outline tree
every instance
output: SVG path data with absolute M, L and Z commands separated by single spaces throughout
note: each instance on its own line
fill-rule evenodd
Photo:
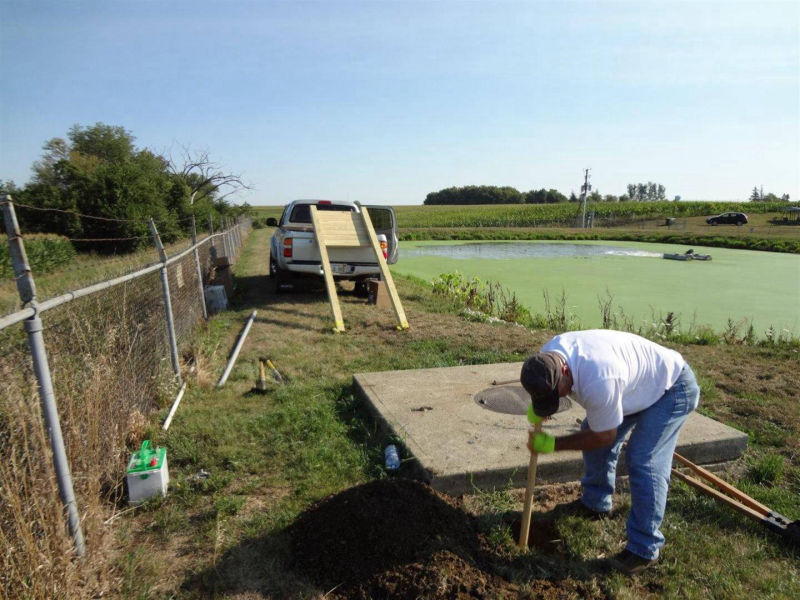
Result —
M 662 201 L 666 199 L 666 189 L 664 185 L 651 182 L 645 183 L 627 184 L 627 196 L 632 201 L 646 202 L 649 201 Z
M 146 149 L 136 149 L 133 135 L 122 127 L 97 123 L 89 127 L 73 126 L 68 133 L 68 139 L 54 138 L 44 144 L 42 159 L 34 164 L 34 177 L 22 194 L 28 204 L 67 212 L 46 212 L 26 217 L 25 229 L 60 233 L 77 240 L 104 240 L 92 242 L 78 242 L 78 249 L 112 252 L 126 251 L 150 244 L 148 219 L 155 219 L 164 241 L 171 241 L 180 234 L 179 221 L 188 214 L 188 187 L 170 172 L 166 160 Z
M 448 188 L 427 194 L 424 205 L 467 205 L 490 204 L 520 204 L 524 202 L 524 196 L 515 188 L 507 186 L 500 187 L 496 186 L 466 186 Z
M 568 201 L 567 197 L 555 189 L 546 190 L 543 188 L 539 190 L 531 190 L 525 194 L 525 203 L 532 204 L 555 203 L 567 202 Z
M 754 202 L 759 201 L 762 199 L 759 190 L 757 186 L 754 186 L 753 190 L 749 198 L 749 201 Z
M 217 163 L 210 159 L 208 151 L 193 151 L 187 146 L 183 146 L 181 160 L 177 162 L 171 158 L 169 162 L 169 169 L 186 184 L 189 189 L 189 203 L 192 205 L 205 199 L 211 201 L 221 201 L 233 194 L 245 189 L 251 189 L 249 185 L 244 183 L 240 175 L 224 172 Z

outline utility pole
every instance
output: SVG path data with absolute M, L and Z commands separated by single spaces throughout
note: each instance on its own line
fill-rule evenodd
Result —
M 581 188 L 582 196 L 582 228 L 586 228 L 586 209 L 587 195 L 591 189 L 591 185 L 589 183 L 589 174 L 590 168 L 584 169 L 585 179 L 584 183 Z

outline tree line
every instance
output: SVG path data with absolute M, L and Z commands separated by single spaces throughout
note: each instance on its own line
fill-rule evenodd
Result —
M 134 136 L 123 127 L 97 123 L 90 126 L 73 125 L 65 138 L 54 138 L 43 144 L 43 155 L 33 166 L 33 177 L 21 188 L 11 181 L 0 181 L 0 195 L 10 194 L 16 203 L 47 210 L 42 211 L 21 209 L 16 214 L 25 233 L 38 232 L 60 234 L 74 241 L 77 251 L 126 252 L 152 244 L 148 220 L 153 217 L 163 241 L 171 242 L 188 233 L 191 228 L 191 217 L 195 216 L 198 229 L 206 229 L 209 217 L 219 223 L 221 217 L 237 214 L 249 208 L 246 204 L 240 207 L 231 206 L 226 198 L 232 193 L 247 187 L 238 175 L 226 173 L 210 160 L 207 153 L 184 148 L 179 159 L 168 158 L 136 145 Z
M 472 186 L 452 187 L 429 193 L 424 200 L 424 205 L 470 205 L 493 204 L 549 204 L 569 202 L 579 203 L 582 199 L 573 192 L 567 196 L 555 189 L 542 189 L 523 192 L 509 186 Z M 604 195 L 597 191 L 592 191 L 587 197 L 588 202 L 625 202 L 629 201 L 646 202 L 665 201 L 665 186 L 651 182 L 628 185 L 628 193 L 620 196 L 609 194 Z
M 523 192 L 508 186 L 465 186 L 463 187 L 452 187 L 429 193 L 424 200 L 424 205 L 470 205 L 493 204 L 544 204 L 568 202 L 581 202 L 581 198 L 572 191 L 568 197 L 554 189 L 542 189 Z M 626 186 L 627 193 L 622 195 L 602 194 L 596 190 L 587 195 L 587 201 L 591 203 L 608 202 L 662 202 L 667 200 L 665 185 L 648 181 L 647 183 L 631 183 Z M 765 194 L 755 186 L 748 200 L 774 203 L 772 202 L 790 202 L 789 193 L 779 197 L 772 193 Z

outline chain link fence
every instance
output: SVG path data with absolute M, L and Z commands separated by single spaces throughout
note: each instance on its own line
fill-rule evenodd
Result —
M 113 589 L 102 554 L 107 551 L 108 516 L 124 505 L 122 478 L 131 449 L 141 440 L 153 411 L 161 408 L 159 399 L 174 398 L 192 343 L 205 314 L 203 286 L 224 280 L 252 226 L 249 219 L 242 218 L 184 250 L 136 272 L 40 302 L 24 297 L 22 310 L 0 317 L 0 574 L 0 597 L 61 598 L 102 595 Z M 47 420 L 46 387 L 41 369 L 47 369 L 57 414 L 56 425 Z M 32 340 L 31 323 L 40 318 L 45 364 L 40 364 Z M 168 325 L 163 272 L 171 301 L 174 336 Z M 5 218 L 9 244 L 22 246 L 22 235 L 14 231 Z M 31 277 L 18 260 L 14 262 L 16 279 Z M 65 457 L 66 480 L 58 465 L 59 453 Z M 63 443 L 59 450 L 56 432 L 60 427 Z M 173 349 L 179 358 L 174 365 Z

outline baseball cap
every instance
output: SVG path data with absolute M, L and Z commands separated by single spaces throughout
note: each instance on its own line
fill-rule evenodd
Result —
M 562 376 L 561 367 L 561 360 L 557 354 L 550 352 L 539 352 L 526 360 L 523 364 L 520 377 L 520 381 L 525 390 L 530 394 L 534 411 L 539 417 L 546 417 L 555 413 L 559 407 L 559 399 L 558 386 Z

